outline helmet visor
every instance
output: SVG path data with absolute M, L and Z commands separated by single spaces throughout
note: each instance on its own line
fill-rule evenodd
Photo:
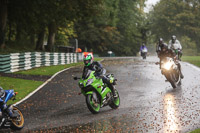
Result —
M 87 65 L 89 65 L 91 60 L 84 60 L 84 64 Z

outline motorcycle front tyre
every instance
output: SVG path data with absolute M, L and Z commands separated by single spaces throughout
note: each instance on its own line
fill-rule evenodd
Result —
M 91 113 L 95 114 L 99 113 L 100 107 L 100 103 L 94 103 L 94 100 L 92 94 L 88 94 L 86 97 L 86 102 L 87 106 Z

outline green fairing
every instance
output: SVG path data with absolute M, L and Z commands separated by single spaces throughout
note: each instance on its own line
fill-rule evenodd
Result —
M 83 73 L 83 78 L 79 80 L 79 87 L 81 88 L 81 92 L 86 98 L 86 103 L 88 108 L 93 114 L 97 114 L 99 112 L 100 108 L 109 105 L 112 109 L 116 109 L 119 107 L 120 103 L 120 99 L 118 91 L 116 89 L 114 90 L 116 95 L 113 98 L 113 94 L 110 89 L 111 88 L 108 88 L 106 84 L 104 84 L 101 78 L 96 78 L 95 75 L 95 71 L 93 71 L 86 69 Z M 110 79 L 110 82 L 112 85 L 115 79 L 113 75 L 111 74 L 106 76 Z
M 102 102 L 107 93 L 111 92 L 111 91 L 107 86 L 106 88 L 103 92 L 103 93 L 101 92 L 103 87 L 103 83 L 102 79 L 97 79 L 94 75 L 95 71 L 92 71 L 89 77 L 86 79 L 85 80 L 81 79 L 79 82 L 79 84 L 82 83 L 84 87 L 88 87 L 86 85 L 89 79 L 93 79 L 93 83 L 89 85 L 93 86 L 94 89 L 100 94 L 101 98 L 101 105 L 102 103 Z M 81 93 L 86 96 L 86 95 L 94 93 L 92 92 L 94 91 L 90 91 L 86 92 L 82 90 L 84 89 L 81 89 Z

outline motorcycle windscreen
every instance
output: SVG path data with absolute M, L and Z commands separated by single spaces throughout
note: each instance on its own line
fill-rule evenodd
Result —
M 145 53 L 148 51 L 145 47 L 143 50 L 142 48 L 142 52 Z
M 84 70 L 82 76 L 83 79 L 87 79 L 90 75 L 90 74 L 92 71 L 87 68 L 85 69 Z

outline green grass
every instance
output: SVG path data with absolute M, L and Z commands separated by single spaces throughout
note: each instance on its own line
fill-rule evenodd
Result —
M 189 132 L 192 133 L 200 133 L 200 129 L 196 129 L 196 130 Z
M 49 66 L 45 66 L 37 68 L 35 68 L 28 70 L 23 71 L 15 72 L 17 74 L 32 75 L 53 75 L 57 72 L 70 67 L 74 66 L 83 65 L 83 62 L 78 62 L 80 63 L 75 63 L 63 65 Z M 100 58 L 95 58 L 95 61 L 99 61 L 102 59 Z
M 188 62 L 197 66 L 200 67 L 200 56 L 183 56 L 182 59 L 182 61 Z
M 7 77 L 0 77 L 1 85 L 1 87 L 5 90 L 14 89 L 15 92 L 19 92 L 18 93 L 16 97 L 16 100 L 15 101 L 11 101 L 11 100 L 7 103 L 11 104 L 17 102 L 22 99 L 37 88 L 44 82 L 40 81 L 36 81 L 28 80 L 13 78 Z
M 37 68 L 35 68 L 28 70 L 23 71 L 15 72 L 17 74 L 32 75 L 53 75 L 57 72 L 70 67 L 80 65 L 84 63 L 80 62 L 79 63 L 75 63 L 64 65 L 49 66 L 45 66 Z

